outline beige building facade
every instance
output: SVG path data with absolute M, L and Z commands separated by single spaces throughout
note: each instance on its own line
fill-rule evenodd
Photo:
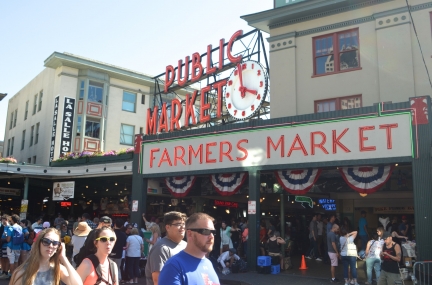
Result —
M 16 158 L 18 162 L 46 165 L 50 163 L 50 158 L 57 159 L 62 152 L 99 151 L 117 150 L 133 147 L 135 134 L 144 132 L 147 109 L 153 105 L 152 97 L 154 82 L 151 76 L 70 54 L 54 52 L 44 61 L 45 69 L 9 100 L 7 121 L 5 132 L 4 155 Z M 65 109 L 67 98 L 75 99 L 74 104 Z M 56 99 L 58 99 L 57 112 L 57 119 L 54 115 Z M 72 118 L 66 115 L 72 113 Z
M 270 33 L 269 42 L 272 95 L 271 110 L 271 118 L 282 117 L 366 106 L 370 106 L 379 102 L 406 102 L 409 97 L 426 95 L 431 95 L 431 86 L 426 68 L 432 70 L 431 53 L 432 48 L 431 31 L 431 22 L 432 2 L 423 0 L 409 1 L 410 6 L 403 0 L 369 0 L 349 1 L 305 0 L 300 2 L 288 1 L 275 1 L 275 9 L 241 17 L 252 26 Z M 424 61 L 419 47 L 423 50 Z

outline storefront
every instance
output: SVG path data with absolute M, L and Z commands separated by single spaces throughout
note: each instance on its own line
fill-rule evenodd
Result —
M 432 195 L 430 189 L 432 179 L 430 174 L 431 164 L 430 144 L 431 140 L 431 127 L 429 121 L 419 124 L 416 115 L 420 111 L 412 108 L 410 102 L 365 107 L 354 110 L 347 110 L 266 120 L 253 120 L 239 124 L 192 130 L 183 132 L 137 137 L 133 168 L 133 183 L 132 200 L 136 200 L 139 206 L 136 212 L 132 212 L 132 219 L 138 219 L 138 213 L 146 210 L 147 193 L 148 181 L 155 178 L 170 177 L 203 176 L 232 173 L 246 173 L 248 178 L 248 214 L 249 224 L 248 263 L 252 270 L 255 266 L 258 249 L 259 220 L 262 214 L 260 204 L 262 173 L 296 171 L 304 174 L 310 184 L 315 184 L 317 180 L 312 179 L 313 171 L 322 169 L 344 171 L 366 171 L 370 168 L 375 168 L 382 176 L 400 175 L 395 165 L 407 167 L 411 174 L 413 194 L 412 198 L 413 204 L 402 210 L 403 205 L 392 206 L 392 199 L 407 199 L 392 191 L 385 192 L 382 186 L 378 189 L 366 188 L 356 190 L 369 195 L 363 202 L 344 203 L 344 193 L 334 204 L 346 209 L 340 211 L 355 214 L 355 209 L 368 207 L 374 210 L 373 214 L 389 214 L 393 211 L 411 211 L 414 215 L 418 253 L 417 260 L 426 260 L 431 258 L 432 250 L 427 230 L 431 228 L 431 218 L 432 210 L 428 205 Z M 430 98 L 426 96 L 427 102 L 427 110 L 430 110 Z M 323 201 L 329 207 L 333 207 L 331 201 Z M 300 194 L 304 189 L 299 189 Z

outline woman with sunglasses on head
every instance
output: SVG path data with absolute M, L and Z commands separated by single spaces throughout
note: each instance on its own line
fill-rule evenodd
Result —
M 24 263 L 16 269 L 11 279 L 10 285 L 55 285 L 60 283 L 60 280 L 67 285 L 81 285 L 83 284 L 77 273 L 66 257 L 65 246 L 61 243 L 59 231 L 53 228 L 49 228 L 41 231 L 33 244 L 33 248 L 30 252 L 30 255 Z
M 81 263 L 77 269 L 77 271 L 84 285 L 93 285 L 97 283 L 98 279 L 102 281 L 98 284 L 111 285 L 118 285 L 118 269 L 116 263 L 109 259 L 108 257 L 112 250 L 115 244 L 116 238 L 114 231 L 109 227 L 103 226 L 95 230 L 93 245 L 94 246 L 93 250 L 94 254 L 86 257 Z M 101 276 L 97 275 L 100 270 Z
M 138 283 L 138 278 L 140 274 L 139 263 L 141 256 L 142 251 L 143 253 L 144 246 L 142 237 L 138 235 L 138 229 L 134 227 L 131 231 L 131 235 L 127 238 L 126 243 L 125 252 L 126 250 L 126 267 L 128 271 L 128 275 L 130 279 L 127 283 Z

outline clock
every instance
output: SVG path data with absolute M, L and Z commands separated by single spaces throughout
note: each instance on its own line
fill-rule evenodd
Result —
M 261 64 L 255 61 L 249 60 L 244 62 L 238 63 L 228 80 L 225 89 L 225 104 L 228 111 L 232 117 L 238 120 L 242 120 L 252 117 L 259 109 L 266 96 L 268 87 L 268 76 Z

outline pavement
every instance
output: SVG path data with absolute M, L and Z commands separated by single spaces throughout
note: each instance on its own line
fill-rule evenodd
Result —
M 334 283 L 330 282 L 330 265 L 319 261 L 306 259 L 307 270 L 299 270 L 301 258 L 299 257 L 293 257 L 292 260 L 293 268 L 283 271 L 278 274 L 259 274 L 254 271 L 243 273 L 231 273 L 227 275 L 219 274 L 221 285 L 265 285 L 269 284 L 274 285 L 283 285 L 287 284 L 294 285 L 317 285 L 344 284 L 343 279 L 343 271 L 342 264 L 339 265 L 336 271 L 336 277 L 342 280 L 338 283 Z M 365 262 L 358 260 L 357 265 L 358 283 L 363 285 L 366 281 L 366 274 L 363 268 Z M 146 285 L 145 278 L 139 278 L 138 285 Z M 0 285 L 5 285 L 9 284 L 9 280 L 0 279 Z M 412 285 L 411 279 L 410 281 L 405 281 L 405 285 Z

